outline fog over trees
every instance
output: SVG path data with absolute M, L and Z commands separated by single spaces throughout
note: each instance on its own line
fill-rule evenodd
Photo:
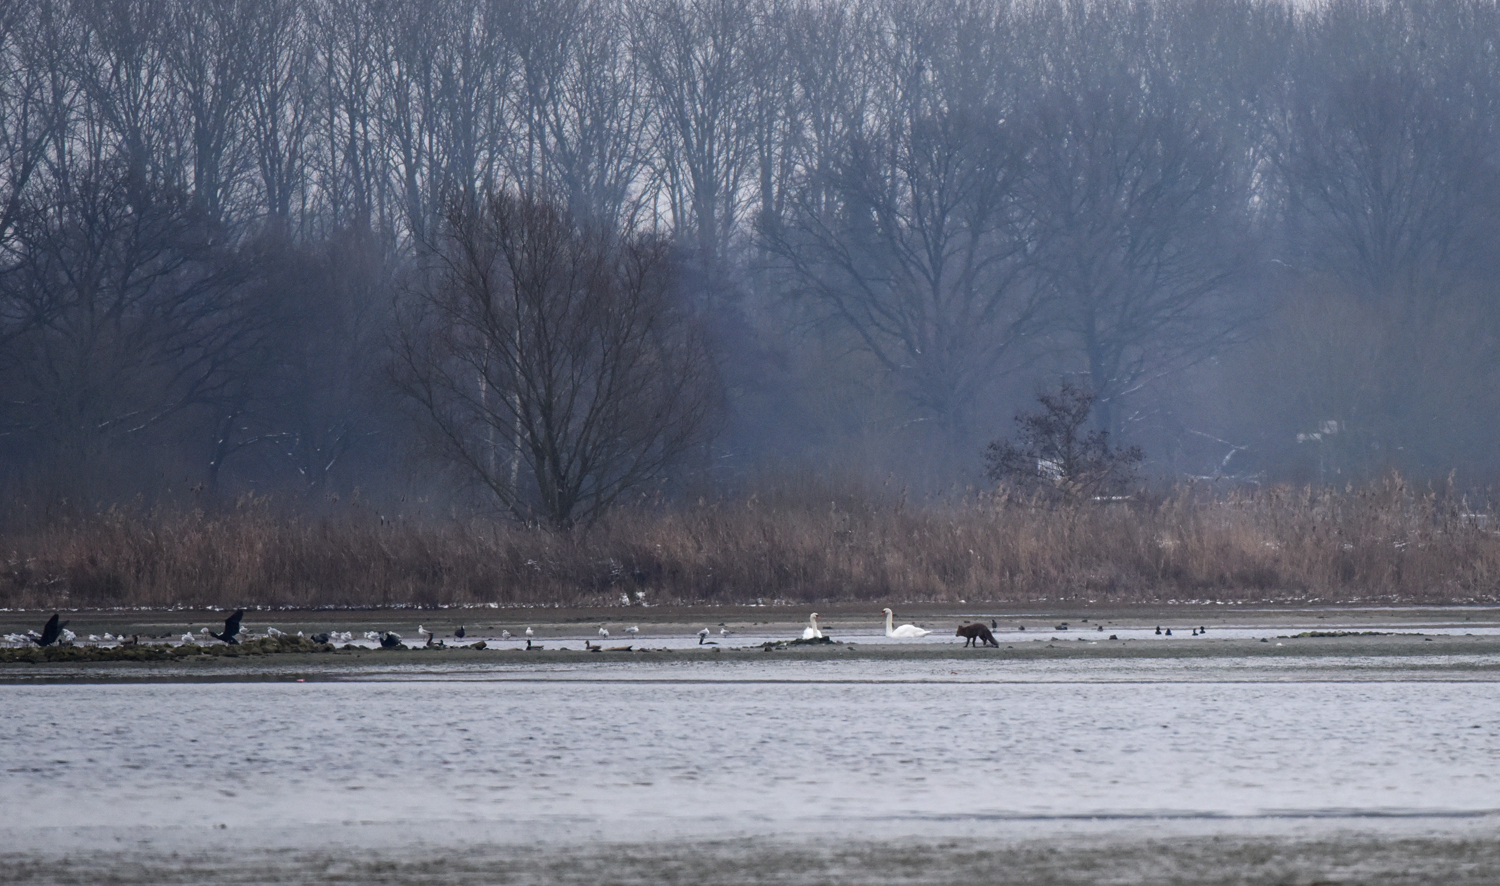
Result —
M 1120 446 L 1141 446 L 1147 476 L 1338 483 L 1388 471 L 1488 485 L 1500 470 L 1500 8 L 1494 0 L 1274 2 L 1270 0 L 100 0 L 0 0 L 0 482 L 11 502 L 230 501 L 248 492 L 316 503 L 335 495 L 475 505 L 564 524 L 631 497 L 742 488 L 791 469 L 897 480 L 919 490 L 985 483 L 983 451 L 1040 392 L 1068 382 L 1091 394 L 1090 427 Z

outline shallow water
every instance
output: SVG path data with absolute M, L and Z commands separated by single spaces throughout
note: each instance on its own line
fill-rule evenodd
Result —
M 332 825 L 394 826 L 439 842 L 450 828 L 481 826 L 517 840 L 671 839 L 712 836 L 868 837 L 873 834 L 942 835 L 1004 822 L 1041 829 L 1072 820 L 1238 822 L 1308 817 L 1346 821 L 1409 815 L 1494 819 L 1500 806 L 1500 681 L 1445 669 L 1443 660 L 1381 660 L 1360 680 L 1359 663 L 1274 662 L 1252 681 L 1240 662 L 1040 662 L 1002 669 L 975 662 L 772 662 L 580 665 L 419 673 L 398 680 L 376 673 L 348 682 L 0 686 L 0 796 L 50 798 L 0 829 L 26 844 L 46 832 L 142 826 L 191 833 L 213 825 L 282 830 Z

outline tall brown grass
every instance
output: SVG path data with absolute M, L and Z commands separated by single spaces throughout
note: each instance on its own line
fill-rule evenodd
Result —
M 993 493 L 957 502 L 914 506 L 900 497 L 808 484 L 798 490 L 616 514 L 590 529 L 559 533 L 485 520 L 393 522 L 362 508 L 337 518 L 287 518 L 254 501 L 223 513 L 114 511 L 0 532 L 0 607 L 229 606 L 372 607 L 482 604 L 561 605 L 840 601 L 969 602 L 1085 601 L 1115 603 L 1205 600 L 1394 603 L 1493 602 L 1500 598 L 1500 527 L 1489 513 L 1473 513 L 1447 490 L 1421 490 L 1393 476 L 1367 486 L 1340 490 L 1285 487 L 1215 494 L 1188 485 L 1134 500 L 1064 506 Z

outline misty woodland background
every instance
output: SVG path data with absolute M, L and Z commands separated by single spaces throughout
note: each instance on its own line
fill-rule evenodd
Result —
M 899 597 L 927 599 L 1494 599 L 1500 560 L 1486 493 L 1500 469 L 1500 6 L 1489 0 L 1293 4 L 1260 0 L 853 0 L 0 0 L 0 555 L 0 605 L 238 602 L 319 604 Z M 985 445 L 1016 432 L 1013 416 L 1065 381 L 1094 394 L 1090 427 L 1143 452 L 1146 489 L 1113 501 L 1070 501 L 995 486 L 984 474 Z

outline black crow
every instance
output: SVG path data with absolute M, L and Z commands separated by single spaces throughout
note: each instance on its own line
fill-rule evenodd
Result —
M 237 611 L 225 620 L 225 625 L 223 633 L 215 633 L 210 630 L 210 635 L 229 645 L 238 645 L 237 636 L 241 629 L 240 625 L 245 611 L 241 609 Z
M 34 641 L 41 647 L 49 646 L 57 642 L 68 622 L 60 622 L 60 615 L 55 613 L 44 626 L 41 637 Z

